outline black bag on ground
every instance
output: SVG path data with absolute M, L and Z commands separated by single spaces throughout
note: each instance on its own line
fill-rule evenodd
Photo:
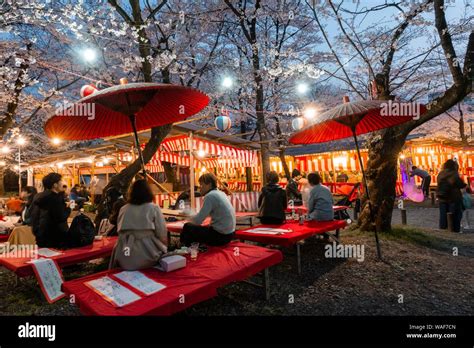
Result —
M 76 216 L 73 220 L 71 225 L 68 231 L 66 240 L 66 244 L 68 248 L 73 248 L 85 246 L 92 244 L 96 235 L 95 228 L 91 219 L 87 216 L 81 213 Z

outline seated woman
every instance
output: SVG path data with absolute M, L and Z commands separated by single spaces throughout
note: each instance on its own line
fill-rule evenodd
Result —
M 195 242 L 203 243 L 214 246 L 224 245 L 228 243 L 233 239 L 236 223 L 235 209 L 231 204 L 225 193 L 217 189 L 217 179 L 212 173 L 205 173 L 199 179 L 201 195 L 204 199 L 203 205 L 198 214 L 191 218 L 191 223 L 184 224 L 180 238 L 181 244 L 188 246 Z M 201 226 L 202 222 L 209 216 L 211 217 L 211 222 L 210 226 Z
M 259 213 L 258 217 L 263 224 L 283 224 L 285 221 L 285 210 L 287 207 L 287 199 L 286 192 L 278 184 L 279 179 L 278 172 L 272 171 L 267 174 L 267 180 L 268 184 L 263 188 L 258 200 Z
M 311 190 L 308 202 L 308 213 L 311 220 L 324 221 L 329 221 L 334 219 L 333 202 L 333 198 L 331 193 L 329 189 L 325 186 L 321 185 L 321 176 L 317 173 L 310 173 L 308 176 L 308 181 L 313 187 Z
M 128 196 L 128 203 L 121 208 L 119 213 L 117 226 L 118 236 L 118 240 L 113 252 L 110 264 L 110 268 L 118 266 L 125 270 L 137 270 L 152 267 L 156 265 L 163 253 L 167 253 L 167 230 L 164 218 L 159 207 L 152 203 L 153 197 L 152 190 L 146 180 L 141 179 L 135 181 L 130 188 Z
M 21 215 L 22 223 L 25 225 L 30 225 L 32 224 L 31 217 L 34 213 L 32 212 L 38 207 L 35 205 L 33 205 L 33 200 L 37 193 L 37 191 L 35 187 L 31 186 L 27 186 L 23 188 L 22 187 L 21 197 L 26 203 L 25 202 L 24 208 Z

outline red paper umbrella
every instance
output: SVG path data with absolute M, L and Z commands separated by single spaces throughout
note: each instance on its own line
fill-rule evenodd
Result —
M 420 109 L 416 110 L 416 104 L 408 104 L 389 101 L 377 100 L 365 100 L 363 101 L 343 103 L 327 111 L 319 116 L 316 123 L 313 123 L 292 135 L 289 140 L 292 144 L 306 144 L 319 143 L 351 137 L 355 135 L 359 135 L 398 125 L 411 120 L 416 116 L 413 111 L 418 111 L 422 115 L 426 110 L 424 105 L 418 104 Z M 388 112 L 386 116 L 383 116 L 384 112 Z M 392 116 L 397 114 L 401 116 Z
M 319 116 L 317 122 L 310 125 L 297 132 L 290 137 L 289 142 L 295 144 L 306 144 L 319 143 L 346 138 L 352 136 L 354 139 L 361 169 L 363 176 L 363 181 L 368 200 L 371 218 L 373 222 L 373 215 L 369 192 L 364 169 L 360 153 L 357 137 L 359 135 L 402 124 L 420 116 L 426 111 L 426 107 L 418 103 L 401 103 L 383 100 L 367 100 L 355 102 L 348 102 L 348 98 L 344 98 L 345 102 L 327 111 Z M 377 230 L 375 234 L 376 239 L 378 255 L 381 259 L 381 254 L 378 239 Z
M 133 132 L 135 136 L 135 140 L 143 168 L 144 164 L 138 140 L 137 131 L 172 123 L 185 119 L 199 112 L 206 107 L 209 101 L 209 97 L 200 91 L 187 87 L 168 84 L 148 83 L 133 83 L 115 86 L 99 91 L 68 106 L 62 110 L 58 110 L 56 114 L 45 123 L 45 132 L 50 137 L 55 137 L 67 140 L 85 140 L 117 135 Z

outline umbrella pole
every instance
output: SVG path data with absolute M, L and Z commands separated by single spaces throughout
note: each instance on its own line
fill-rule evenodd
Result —
M 145 180 L 147 176 L 146 174 L 145 165 L 138 136 L 136 126 L 136 118 L 134 114 L 129 116 L 130 121 L 132 126 L 132 128 L 134 135 L 135 143 L 138 151 L 139 157 L 141 163 L 143 175 L 143 176 Z
M 370 218 L 371 223 L 374 221 L 373 210 L 371 202 L 370 197 L 368 186 L 364 169 L 363 162 L 361 156 L 359 147 L 355 128 L 351 128 L 357 151 L 359 162 L 363 177 L 363 182 L 368 201 Z M 378 259 L 382 259 L 380 245 L 378 235 L 377 227 L 375 225 L 375 236 Z

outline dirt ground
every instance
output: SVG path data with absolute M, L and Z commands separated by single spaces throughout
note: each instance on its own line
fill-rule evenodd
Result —
M 316 237 L 307 240 L 302 247 L 302 262 L 303 274 L 298 276 L 296 270 L 296 259 L 294 250 L 284 250 L 284 261 L 271 269 L 272 296 L 268 302 L 264 300 L 263 290 L 244 283 L 234 283 L 220 289 L 218 297 L 194 306 L 178 315 L 388 315 L 474 315 L 474 234 L 460 234 L 430 229 L 395 227 L 391 234 L 385 233 L 380 236 L 383 256 L 383 262 L 376 259 L 374 238 L 372 234 L 347 229 L 342 232 L 341 240 L 344 245 L 352 244 L 364 246 L 364 260 L 360 262 L 353 258 L 325 258 L 325 245 L 331 242 Z M 0 315 L 81 315 L 76 307 L 63 300 L 51 305 L 46 302 L 34 279 L 23 281 L 15 288 L 11 272 L 0 268 Z M 67 280 L 106 269 L 106 260 L 101 263 L 90 263 L 63 270 Z

